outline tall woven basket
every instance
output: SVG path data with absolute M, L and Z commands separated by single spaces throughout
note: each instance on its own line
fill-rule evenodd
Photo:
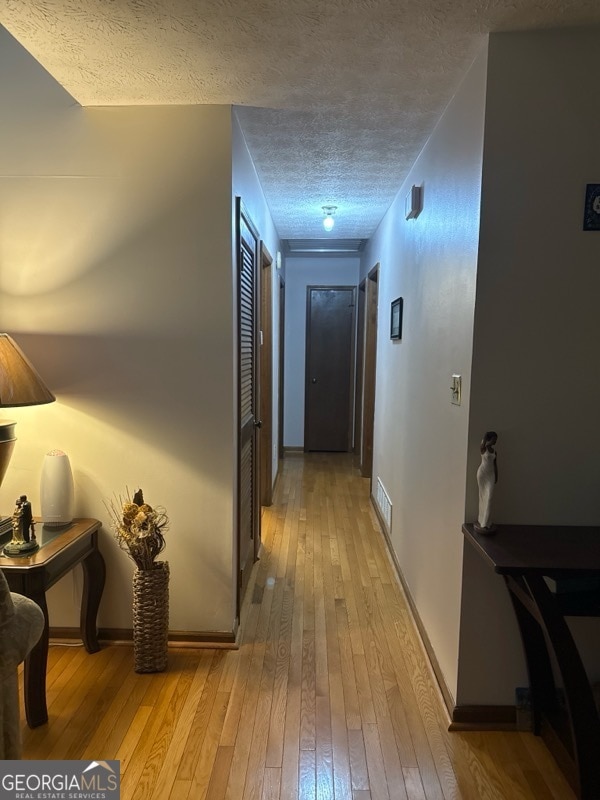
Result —
M 149 673 L 165 671 L 167 665 L 168 649 L 169 599 L 169 562 L 156 562 L 153 569 L 135 569 L 133 579 L 133 625 L 134 663 L 135 671 L 139 673 Z

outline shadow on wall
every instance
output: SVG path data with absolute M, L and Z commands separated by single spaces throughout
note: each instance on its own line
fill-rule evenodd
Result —
M 216 364 L 221 374 L 215 375 L 215 365 L 207 360 L 208 349 L 188 337 L 151 337 L 50 335 L 18 334 L 17 339 L 62 404 L 84 410 L 98 422 L 126 435 L 128 440 L 145 442 L 174 460 L 185 463 L 191 470 L 205 471 L 208 478 L 218 472 L 219 453 L 227 449 L 223 440 L 223 430 L 215 421 L 222 417 L 224 399 L 221 392 L 210 390 L 211 383 L 220 384 L 231 374 L 230 364 Z M 117 444 L 114 438 L 103 442 L 108 451 Z

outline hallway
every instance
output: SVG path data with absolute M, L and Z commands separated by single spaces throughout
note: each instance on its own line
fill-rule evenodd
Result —
M 51 647 L 48 677 L 49 725 L 32 731 L 24 728 L 24 758 L 121 759 L 122 800 L 194 800 L 226 798 L 233 800 L 322 800 L 571 800 L 574 796 L 541 741 L 528 733 L 448 733 L 447 715 L 386 551 L 370 501 L 368 480 L 359 477 L 348 454 L 287 454 L 272 506 L 263 513 L 263 553 L 251 577 L 243 614 L 243 633 L 240 650 L 172 648 L 168 672 L 156 675 L 135 675 L 131 647 L 111 645 L 92 657 L 80 648 Z

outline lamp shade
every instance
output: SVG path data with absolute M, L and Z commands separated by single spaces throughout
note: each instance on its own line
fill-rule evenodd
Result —
M 9 464 L 16 440 L 14 430 L 16 422 L 8 420 L 0 420 L 0 486 Z
M 35 369 L 12 338 L 4 333 L 0 333 L 0 407 L 15 407 L 37 405 L 53 402 L 56 398 L 48 389 Z

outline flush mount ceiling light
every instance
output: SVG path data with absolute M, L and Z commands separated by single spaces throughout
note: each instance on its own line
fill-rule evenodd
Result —
M 323 220 L 323 226 L 326 231 L 329 232 L 333 229 L 335 222 L 333 216 L 337 210 L 337 206 L 323 206 L 322 209 L 325 216 Z

